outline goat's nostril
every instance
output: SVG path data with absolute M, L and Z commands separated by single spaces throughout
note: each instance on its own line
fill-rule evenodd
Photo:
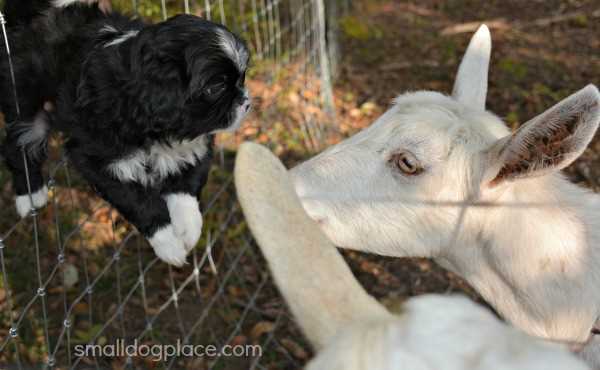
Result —
M 313 220 L 320 226 L 322 227 L 323 226 L 326 224 L 326 218 L 314 218 Z

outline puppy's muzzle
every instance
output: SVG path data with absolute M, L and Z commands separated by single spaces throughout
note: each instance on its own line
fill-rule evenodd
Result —
M 241 109 L 244 113 L 248 112 L 251 106 L 251 99 L 250 99 L 248 91 L 246 90 L 242 99 L 243 99 L 241 105 Z

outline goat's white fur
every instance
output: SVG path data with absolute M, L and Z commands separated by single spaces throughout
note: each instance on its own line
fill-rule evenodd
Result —
M 27 217 L 32 210 L 41 208 L 45 206 L 47 202 L 48 198 L 48 189 L 45 185 L 42 188 L 35 192 L 30 195 L 28 194 L 17 196 L 15 199 L 15 203 L 17 212 L 21 218 Z
M 455 82 L 452 95 L 457 101 L 464 103 L 475 109 L 478 108 L 485 111 L 485 106 L 488 83 L 488 71 L 491 52 L 491 35 L 487 26 L 482 25 L 477 31 L 471 40 L 459 68 Z
M 186 258 L 188 254 L 189 250 L 185 245 L 184 241 L 177 235 L 173 226 L 170 224 L 158 230 L 148 240 L 150 244 L 153 248 L 157 256 L 163 261 L 171 265 L 178 266 L 178 267 L 183 266 L 186 262 Z
M 168 143 L 156 143 L 146 149 L 141 149 L 134 152 L 127 157 L 114 162 L 108 165 L 108 171 L 118 179 L 124 182 L 137 182 L 143 185 L 150 185 L 160 181 L 171 175 L 175 175 L 180 173 L 181 169 L 188 165 L 193 165 L 207 154 L 208 148 L 207 138 L 203 135 L 193 140 L 172 141 Z
M 557 172 L 582 153 L 597 129 L 600 118 L 600 93 L 590 85 L 534 119 L 512 135 L 498 117 L 483 110 L 479 103 L 433 92 L 408 93 L 397 98 L 393 107 L 368 128 L 295 168 L 293 172 L 296 189 L 307 211 L 336 245 L 391 256 L 405 257 L 416 256 L 433 258 L 442 265 L 464 277 L 508 320 L 528 333 L 548 339 L 586 343 L 590 337 L 590 330 L 600 314 L 600 197 L 567 181 Z M 415 154 L 425 171 L 417 176 L 405 176 L 389 162 L 390 154 L 406 150 Z M 600 338 L 596 337 L 583 350 L 582 354 L 596 369 L 600 369 Z M 536 151 L 533 142 L 569 125 L 576 128 L 568 137 L 550 137 L 553 146 L 540 143 L 542 149 Z M 526 171 L 510 170 L 517 159 L 524 163 Z M 478 86 L 478 82 L 463 81 L 459 85 Z M 460 73 L 462 79 L 469 80 L 469 75 Z M 546 161 L 551 155 L 556 161 Z
M 565 168 L 581 155 L 594 136 L 600 121 L 599 97 L 597 87 L 590 85 L 568 97 L 545 112 L 526 123 L 516 132 L 505 141 L 500 141 L 498 146 L 502 148 L 499 158 L 492 158 L 496 164 L 514 163 L 520 160 L 527 151 L 529 145 L 533 145 L 534 138 L 552 136 L 552 130 L 560 129 L 564 122 L 570 120 L 577 120 L 583 123 L 576 125 L 576 131 L 571 137 L 564 140 L 558 148 L 561 159 L 555 166 L 545 166 L 543 162 L 546 156 L 530 157 L 531 169 L 525 173 L 516 174 L 512 178 L 540 176 Z M 495 171 L 494 163 L 490 163 L 491 172 Z
M 349 323 L 374 318 L 386 319 L 390 316 L 373 298 L 365 294 L 354 294 L 361 289 L 348 267 L 339 257 L 337 251 L 333 248 L 318 249 L 318 253 L 304 246 L 327 245 L 330 241 L 320 232 L 314 232 L 315 223 L 306 216 L 298 199 L 293 192 L 293 187 L 281 163 L 273 160 L 270 153 L 258 145 L 245 144 L 240 147 L 235 167 L 235 181 L 239 199 L 248 222 L 272 269 L 278 284 L 287 287 L 281 291 L 306 334 L 318 349 L 325 347 L 339 329 Z M 316 271 L 326 270 L 330 279 L 326 284 L 320 279 L 304 278 L 307 267 Z M 280 217 L 282 202 L 289 202 L 287 217 Z M 289 223 L 290 218 L 296 220 L 292 228 Z M 320 294 L 309 294 L 314 290 L 320 290 Z M 270 234 L 265 228 L 273 230 Z M 287 273 L 281 274 L 281 269 Z
M 191 250 L 197 243 L 200 237 L 203 223 L 202 216 L 199 209 L 197 198 L 189 194 L 180 193 L 169 194 L 164 197 L 166 202 L 174 232 L 177 237 L 183 241 L 187 251 Z
M 541 342 L 503 324 L 488 311 L 462 297 L 437 296 L 429 295 L 412 299 L 403 305 L 401 313 L 397 316 L 390 313 L 363 290 L 335 248 L 303 210 L 288 174 L 282 164 L 266 149 L 255 144 L 244 143 L 240 148 L 235 168 L 235 181 L 240 201 L 250 227 L 268 262 L 277 284 L 304 332 L 317 350 L 317 355 L 307 366 L 307 370 L 391 370 L 400 368 L 415 370 L 514 369 L 531 370 L 586 369 L 585 365 L 559 346 Z

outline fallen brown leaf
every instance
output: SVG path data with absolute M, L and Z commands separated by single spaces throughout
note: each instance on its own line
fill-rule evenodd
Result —
M 297 343 L 290 339 L 286 338 L 285 338 L 280 341 L 283 346 L 295 357 L 302 360 L 305 360 L 309 357 L 308 352 L 304 349 Z
M 268 321 L 261 321 L 256 324 L 251 331 L 250 336 L 254 341 L 260 338 L 262 335 L 273 331 L 275 327 L 275 323 Z

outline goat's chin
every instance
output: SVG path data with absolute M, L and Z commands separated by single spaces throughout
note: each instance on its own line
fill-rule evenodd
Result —
M 336 235 L 335 230 L 332 230 L 331 226 L 332 226 L 323 203 L 317 200 L 300 197 L 301 202 L 304 209 L 308 216 L 315 222 L 316 222 L 321 230 L 328 238 L 333 244 L 336 244 L 335 235 Z

